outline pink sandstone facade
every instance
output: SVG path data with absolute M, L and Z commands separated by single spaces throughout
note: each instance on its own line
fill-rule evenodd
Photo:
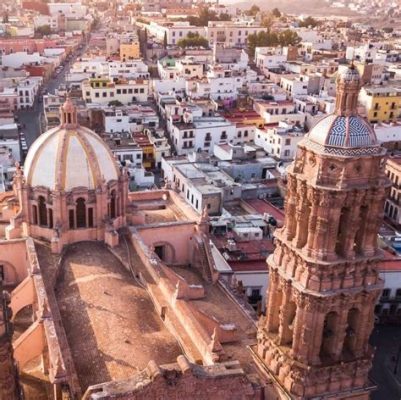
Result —
M 199 217 L 174 190 L 166 189 L 128 194 L 127 173 L 119 169 L 109 149 L 96 134 L 78 124 L 74 105 L 69 99 L 61 108 L 61 125 L 41 135 L 31 147 L 23 169 L 18 167 L 14 182 L 14 192 L 0 198 L 0 261 L 3 283 L 8 290 L 12 320 L 0 322 L 0 369 L 0 390 L 10 389 L 18 400 L 19 394 L 9 382 L 17 382 L 14 359 L 21 373 L 21 385 L 27 399 L 84 400 L 195 399 L 236 400 L 329 397 L 339 399 L 366 399 L 373 388 L 368 379 L 372 353 L 368 341 L 373 322 L 373 306 L 382 286 L 375 267 L 381 255 L 375 242 L 388 183 L 383 174 L 383 150 L 378 146 L 374 132 L 355 112 L 360 79 L 355 70 L 351 68 L 338 77 L 337 112 L 320 121 L 300 145 L 298 156 L 288 172 L 285 225 L 276 233 L 276 250 L 268 260 L 270 279 L 266 316 L 257 321 L 234 297 L 219 277 L 215 267 L 210 245 L 208 216 L 206 211 Z M 12 335 L 3 327 L 12 322 L 18 334 Z M 33 373 L 35 380 L 25 378 Z
M 356 112 L 360 81 L 359 75 L 354 68 L 350 68 L 337 78 L 337 94 L 336 111 L 319 122 L 300 144 L 295 161 L 288 171 L 288 187 L 284 227 L 276 232 L 276 250 L 268 260 L 270 279 L 266 317 L 261 320 L 258 335 L 258 353 L 269 370 L 276 378 L 282 390 L 292 398 L 299 399 L 332 396 L 337 399 L 367 399 L 373 387 L 368 378 L 373 353 L 368 343 L 374 320 L 374 307 L 382 288 L 382 282 L 378 275 L 377 266 L 382 254 L 377 245 L 377 233 L 382 220 L 382 213 L 388 182 L 384 172 L 384 150 L 378 144 L 373 130 Z

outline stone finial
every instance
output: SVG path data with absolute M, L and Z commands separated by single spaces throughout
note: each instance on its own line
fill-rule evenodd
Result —
M 183 374 L 187 373 L 187 372 L 191 371 L 191 365 L 188 360 L 184 355 L 179 355 L 177 358 L 177 362 Z
M 146 368 L 149 378 L 153 379 L 152 380 L 156 378 L 162 374 L 162 370 L 161 369 L 154 360 L 150 360 Z
M 212 352 L 221 352 L 223 349 L 221 344 L 219 341 L 218 337 L 218 333 L 217 328 L 214 328 L 213 335 L 212 333 L 211 340 L 209 346 L 209 347 Z
M 207 224 L 211 221 L 210 220 L 208 212 L 207 206 L 205 205 L 202 210 L 202 212 L 199 221 L 200 224 Z
M 55 378 L 59 378 L 65 375 L 65 370 L 59 354 L 57 354 L 54 364 L 53 369 L 54 367 L 54 376 Z
M 46 319 L 51 317 L 51 313 L 47 300 L 43 298 L 38 312 L 38 316 L 40 320 Z

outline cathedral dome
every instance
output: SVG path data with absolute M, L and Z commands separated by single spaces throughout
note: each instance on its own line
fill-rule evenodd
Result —
M 104 180 L 108 182 L 118 179 L 120 173 L 115 160 L 109 148 L 97 134 L 77 123 L 76 108 L 68 98 L 64 105 L 60 108 L 61 116 L 61 125 L 44 133 L 33 143 L 28 152 L 24 166 L 24 172 L 26 183 L 32 187 L 42 186 L 52 190 L 60 190 L 69 191 L 77 187 L 84 187 L 88 189 L 94 189 Z
M 368 121 L 358 115 L 358 96 L 361 84 L 361 79 L 358 71 L 353 64 L 351 66 L 342 70 L 338 73 L 336 81 L 337 85 L 337 90 L 335 112 L 324 117 L 315 125 L 306 137 L 306 141 L 310 143 L 318 146 L 325 151 L 331 152 L 336 151 L 344 155 L 364 151 L 363 149 L 368 149 L 368 153 L 372 152 L 372 147 L 379 147 L 376 135 Z
M 321 145 L 326 146 L 348 148 L 354 148 L 374 146 L 378 144 L 376 136 L 374 131 L 370 124 L 362 118 L 356 115 L 345 116 L 334 114 L 330 114 L 319 121 L 309 133 L 308 138 L 312 141 Z

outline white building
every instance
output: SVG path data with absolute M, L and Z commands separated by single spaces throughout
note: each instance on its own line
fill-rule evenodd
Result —
M 226 143 L 233 143 L 236 137 L 236 126 L 224 118 L 216 116 L 214 117 L 204 117 L 194 118 L 190 115 L 184 115 L 184 122 L 175 123 L 172 127 L 171 137 L 176 151 L 178 155 L 187 154 L 194 151 L 203 150 L 212 153 L 214 144 L 225 142 Z
M 288 58 L 288 54 L 285 52 L 283 47 L 256 47 L 255 52 L 255 62 L 257 67 L 263 71 L 264 69 L 277 68 L 281 66 L 286 62 Z
M 17 86 L 18 100 L 18 109 L 22 109 L 32 107 L 34 103 L 35 98 L 42 83 L 43 78 L 39 77 L 30 77 L 30 78 L 19 81 Z
M 223 43 L 228 46 L 241 46 L 245 47 L 247 44 L 249 35 L 265 31 L 268 29 L 249 21 L 209 21 L 207 27 L 205 27 L 206 35 L 210 45 L 214 45 L 216 43 Z
M 294 160 L 297 149 L 298 142 L 304 137 L 304 131 L 300 128 L 284 122 L 280 122 L 278 126 L 279 127 L 263 129 L 257 128 L 255 135 L 255 144 L 261 147 L 270 155 L 278 159 L 286 161 Z
M 106 133 L 131 133 L 142 132 L 146 128 L 151 128 L 155 129 L 159 127 L 159 119 L 155 111 L 150 107 L 136 105 L 126 109 L 108 109 L 104 111 L 104 124 Z
M 6 55 L 2 55 L 1 61 L 3 67 L 20 68 L 24 65 L 31 64 L 41 64 L 47 59 L 44 57 L 42 57 L 38 52 L 30 54 L 27 52 L 16 52 Z
M 152 22 L 144 27 L 147 29 L 149 35 L 154 36 L 159 42 L 163 42 L 166 36 L 168 46 L 169 45 L 176 45 L 180 39 L 183 39 L 187 37 L 188 33 L 198 33 L 200 36 L 205 37 L 205 28 L 203 27 L 192 26 L 187 22 L 176 22 L 160 23 Z
M 55 15 L 64 14 L 66 18 L 71 18 L 80 19 L 84 18 L 87 14 L 87 7 L 80 2 L 73 2 L 69 3 L 68 2 L 64 3 L 48 3 L 49 11 L 51 16 Z

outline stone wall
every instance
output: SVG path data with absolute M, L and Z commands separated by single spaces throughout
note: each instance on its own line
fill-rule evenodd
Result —
M 257 400 L 262 398 L 260 392 L 255 389 L 240 367 L 238 361 L 234 361 L 206 367 L 190 364 L 184 356 L 178 356 L 177 363 L 158 367 L 154 361 L 150 361 L 147 368 L 129 380 L 96 385 L 88 388 L 82 400 L 142 400 L 157 399 L 161 400 L 180 399 L 213 400 L 211 399 L 226 400 Z

